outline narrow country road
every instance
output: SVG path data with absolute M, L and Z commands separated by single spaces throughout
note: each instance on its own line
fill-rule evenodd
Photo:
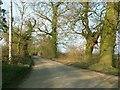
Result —
M 81 69 L 76 68 L 64 65 L 60 63 L 46 59 L 45 59 L 38 57 L 34 57 L 35 66 L 34 66 L 32 71 L 28 77 L 24 79 L 24 81 L 17 87 L 20 88 L 117 88 L 118 82 L 118 78 L 117 76 L 107 75 L 91 71 L 87 70 Z

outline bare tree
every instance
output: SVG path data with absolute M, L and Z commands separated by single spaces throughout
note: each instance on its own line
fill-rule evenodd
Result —
M 53 45 L 53 50 L 55 54 L 54 58 L 55 57 L 58 57 L 58 53 L 57 55 L 58 51 L 57 47 L 58 45 L 58 39 L 57 41 L 58 35 L 58 28 L 60 28 L 60 23 L 59 25 L 58 21 L 61 15 L 67 11 L 68 10 L 60 10 L 61 7 L 60 6 L 64 4 L 61 2 L 51 2 L 47 3 L 40 2 L 36 3 L 34 9 L 35 7 L 37 8 L 33 10 L 36 16 L 37 15 L 41 21 L 37 23 L 41 23 L 41 25 L 39 24 L 38 28 L 40 32 L 46 33 L 45 34 L 50 36 L 51 37 L 52 47 Z M 41 7 L 41 11 L 40 9 Z M 43 28 L 44 26 L 44 30 Z
M 21 48 L 22 42 L 21 44 L 22 40 L 22 37 L 21 39 L 22 35 L 22 32 L 25 30 L 23 28 L 25 25 L 26 16 L 25 18 L 26 14 L 26 10 L 28 9 L 28 5 L 27 4 L 24 0 L 20 0 L 18 3 L 18 1 L 14 1 L 14 3 L 16 6 L 16 10 L 18 11 L 19 17 L 18 18 L 19 22 L 18 23 L 20 22 L 21 23 L 17 25 L 18 29 L 19 30 L 15 33 L 19 36 L 16 37 L 18 37 L 18 41 L 17 52 L 20 56 L 21 52 Z
M 102 28 L 101 28 L 103 24 L 102 19 L 103 18 L 102 13 L 104 12 L 104 8 L 102 8 L 100 13 L 97 13 L 97 11 L 98 10 L 94 9 L 98 7 L 96 6 L 100 4 L 96 4 L 87 2 L 82 2 L 84 3 L 80 3 L 78 4 L 77 2 L 77 6 L 70 8 L 75 12 L 72 12 L 73 16 L 72 14 L 72 21 L 70 18 L 71 25 L 72 23 L 71 28 L 73 32 L 73 34 L 77 34 L 81 35 L 85 38 L 86 42 L 85 60 L 89 60 L 92 56 L 93 49 L 96 44 L 98 44 L 98 39 L 101 33 Z M 78 29 L 80 30 L 75 30 L 76 26 L 78 27 L 78 24 L 80 28 Z M 90 24 L 91 22 L 95 24 L 91 26 Z M 94 19 L 93 17 L 97 18 L 99 20 Z M 93 5 L 95 6 L 93 10 L 93 8 L 92 4 Z M 90 20 L 91 18 L 95 21 Z

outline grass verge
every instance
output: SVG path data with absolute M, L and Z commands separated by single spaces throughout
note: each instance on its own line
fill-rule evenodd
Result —
M 4 64 L 2 66 L 2 87 L 4 88 L 8 87 L 14 83 L 14 81 L 15 83 L 17 79 L 24 78 L 22 77 L 30 71 L 30 67 L 26 66 L 19 65 L 21 66 L 16 65 Z
M 119 74 L 119 69 L 117 68 L 112 67 L 108 67 L 104 65 L 98 64 L 98 61 L 97 60 L 91 61 L 87 62 L 89 61 L 82 61 L 72 62 L 74 61 L 70 62 L 72 61 L 65 59 L 55 59 L 57 60 L 51 59 L 53 60 L 64 64 L 70 66 L 79 68 L 84 69 L 85 69 L 98 72 L 106 74 L 118 76 Z
M 33 65 L 33 61 L 32 60 L 27 58 L 24 64 L 2 64 L 2 87 L 5 88 L 13 87 L 17 85 L 21 80 L 22 82 L 22 80 L 31 70 L 31 66 Z

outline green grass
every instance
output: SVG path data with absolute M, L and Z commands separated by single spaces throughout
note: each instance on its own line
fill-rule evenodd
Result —
M 115 68 L 111 66 L 107 66 L 102 64 L 99 64 L 99 61 L 98 56 L 94 56 L 93 59 L 91 59 L 88 61 L 81 60 L 81 61 L 73 63 L 74 62 L 70 62 L 65 65 L 70 65 L 76 67 L 84 69 L 86 69 L 94 71 L 103 73 L 108 74 L 114 75 L 118 76 L 119 71 L 118 67 L 119 69 L 119 66 Z M 118 56 L 114 56 L 114 59 L 113 59 L 116 64 L 118 61 Z M 120 56 L 119 57 L 120 59 Z
M 71 65 L 77 67 L 84 69 L 88 69 L 89 67 L 92 63 L 84 62 L 77 62 L 75 63 L 70 63 L 72 64 L 68 63 L 67 64 L 67 65 Z
M 105 66 L 106 65 L 101 65 L 95 62 L 85 62 L 81 61 L 83 62 L 69 63 L 65 64 L 68 65 L 70 65 L 78 68 L 85 69 L 86 69 L 99 72 L 107 74 L 115 75 L 118 76 L 118 73 L 119 69 L 117 68 L 111 67 L 113 66 L 109 67 Z
M 108 67 L 108 66 L 101 64 L 95 64 L 93 65 L 92 65 L 88 68 L 91 70 L 97 71 L 100 72 L 107 74 L 116 75 L 118 76 L 118 73 L 119 69 L 117 68 L 115 68 L 111 66 Z
M 17 65 L 3 64 L 2 67 L 2 82 L 3 88 L 6 87 L 7 87 L 11 84 L 13 84 L 16 80 L 21 78 L 25 75 L 30 71 L 30 67 L 25 66 L 21 65 L 19 65 L 21 66 Z
M 31 66 L 33 65 L 33 61 L 29 58 L 25 58 L 23 63 L 21 64 L 2 64 L 2 84 L 3 88 L 7 87 L 11 87 L 12 85 L 15 86 L 13 85 L 18 83 L 17 82 L 21 81 L 31 70 Z

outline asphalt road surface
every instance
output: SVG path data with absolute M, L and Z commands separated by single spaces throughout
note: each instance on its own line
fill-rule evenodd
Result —
M 102 74 L 97 72 L 81 69 L 76 68 L 64 65 L 60 63 L 46 59 L 38 57 L 34 57 L 35 66 L 34 66 L 32 71 L 23 81 L 18 87 L 19 88 L 117 88 L 118 86 L 118 78 L 119 77 L 110 75 Z

